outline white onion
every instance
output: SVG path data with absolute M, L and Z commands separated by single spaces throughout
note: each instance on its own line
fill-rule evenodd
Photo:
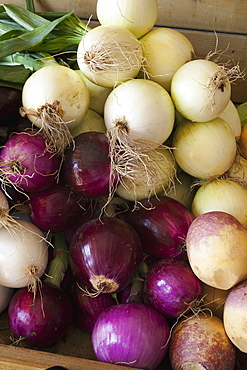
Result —
M 171 85 L 171 95 L 176 109 L 186 118 L 192 121 L 204 122 L 214 119 L 222 113 L 228 104 L 231 96 L 231 87 L 229 79 L 229 73 L 222 67 L 212 61 L 201 59 L 197 59 L 184 64 L 177 70 L 173 77 Z
M 196 187 L 192 185 L 195 180 L 196 179 L 183 171 L 178 172 L 174 179 L 174 185 L 168 193 L 168 196 L 180 202 L 181 203 L 189 210 L 191 209 L 191 205 L 196 191 Z
M 138 39 L 128 30 L 119 26 L 107 26 L 101 25 L 92 29 L 83 36 L 77 50 L 77 61 L 79 68 L 86 77 L 92 82 L 104 87 L 114 87 L 123 82 L 136 77 L 142 65 L 143 58 L 142 47 Z
M 39 279 L 45 271 L 48 261 L 48 245 L 41 231 L 34 225 L 30 222 L 21 219 L 17 220 L 13 228 L 0 228 L 0 285 L 12 288 L 19 288 L 29 286 L 35 288 L 36 285 Z
M 105 125 L 108 131 L 119 129 L 127 132 L 128 136 L 136 140 L 144 140 L 154 144 L 151 146 L 156 147 L 164 143 L 171 133 L 173 129 L 175 117 L 175 112 L 173 103 L 170 96 L 166 90 L 156 82 L 143 79 L 134 79 L 126 82 L 118 86 L 111 92 L 106 100 L 104 112 Z
M 197 217 L 202 214 L 211 211 L 223 211 L 228 213 L 235 217 L 243 226 L 243 227 L 247 228 L 247 189 L 235 180 L 227 179 L 221 179 L 209 182 L 201 186 L 197 191 L 194 197 L 192 202 L 191 211 L 195 217 Z
M 140 40 L 143 46 L 144 65 L 144 69 L 150 79 L 157 82 L 168 91 L 170 91 L 171 81 L 175 73 L 182 65 L 191 60 L 194 54 L 194 49 L 190 41 L 180 32 L 171 28 L 159 27 L 150 31 L 143 37 Z
M 115 25 L 123 27 L 131 31 L 135 36 L 139 38 L 148 32 L 155 24 L 157 19 L 158 13 L 158 1 L 156 0 L 112 0 L 98 0 L 96 7 L 96 14 L 99 21 L 102 25 Z
M 221 118 L 229 124 L 229 125 L 232 129 L 236 138 L 237 138 L 240 136 L 242 127 L 240 117 L 236 107 L 232 101 L 231 99 L 228 104 L 224 110 L 219 116 Z
M 71 143 L 72 139 L 69 130 L 79 124 L 86 114 L 89 107 L 90 99 L 89 92 L 83 79 L 73 70 L 68 67 L 55 63 L 46 65 L 32 74 L 25 82 L 22 93 L 22 115 L 26 115 L 33 124 L 39 128 L 47 139 L 50 145 L 56 153 L 63 154 L 65 147 Z
M 192 176 L 203 179 L 211 179 L 221 175 L 229 169 L 235 159 L 237 147 L 236 140 L 232 130 L 228 124 L 223 120 L 218 117 L 208 122 L 195 122 L 187 121 L 178 125 L 174 132 L 172 145 L 174 148 L 174 156 L 179 166 L 186 172 Z
M 159 149 L 147 152 L 147 157 L 143 158 L 145 165 L 144 167 L 140 164 L 132 174 L 132 179 L 128 178 L 122 177 L 117 189 L 116 192 L 121 198 L 133 201 L 137 201 L 150 198 L 151 196 L 163 193 L 169 193 L 169 191 L 174 185 L 176 170 L 176 166 L 174 158 L 170 150 L 165 148 L 157 148 Z
M 90 96 L 90 100 L 89 109 L 90 109 L 96 112 L 102 116 L 103 116 L 104 112 L 104 106 L 106 99 L 111 91 L 112 91 L 112 87 L 103 87 L 96 84 L 90 81 L 80 70 L 75 70 L 84 81 L 88 89 Z
M 77 136 L 81 133 L 90 131 L 94 131 L 106 133 L 106 129 L 103 117 L 96 112 L 91 109 L 89 109 L 84 119 L 76 127 L 71 129 L 70 131 L 73 137 Z

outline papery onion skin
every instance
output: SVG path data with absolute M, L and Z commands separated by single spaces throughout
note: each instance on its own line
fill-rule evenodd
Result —
M 201 185 L 198 189 L 195 194 L 192 202 L 191 211 L 196 218 L 206 212 L 213 211 L 220 211 L 228 213 L 235 217 L 246 229 L 247 227 L 247 191 L 246 187 L 241 184 L 241 179 L 237 180 L 235 179 L 228 178 L 224 179 L 217 179 Z
M 246 263 L 247 257 L 247 231 L 236 218 L 226 212 L 218 211 L 210 211 L 199 216 L 193 221 L 188 230 L 186 238 L 186 246 L 189 263 L 196 276 L 203 282 L 213 287 L 220 289 L 227 290 L 243 280 L 247 277 L 247 267 Z
M 205 122 L 213 119 L 219 116 L 227 106 L 230 100 L 231 88 L 227 73 L 224 69 L 212 61 L 203 59 L 196 59 L 183 64 L 176 72 L 173 77 L 171 84 L 171 95 L 176 109 L 186 118 L 192 121 Z
M 146 200 L 142 201 L 142 206 L 130 213 L 129 214 L 129 221 L 138 234 L 142 242 L 143 249 L 146 253 L 158 258 L 174 257 L 183 259 L 186 258 L 186 253 L 183 248 L 183 246 L 187 232 L 189 226 L 194 219 L 194 217 L 190 211 L 183 205 L 179 202 L 166 196 L 159 196 L 159 198 L 152 197 L 150 201 Z
M 202 289 L 201 282 L 193 272 L 190 266 L 186 261 L 170 258 L 158 260 L 151 269 L 146 279 L 146 295 L 149 303 L 166 317 L 177 317 L 188 312 L 192 306 L 200 297 Z
M 247 353 L 247 337 L 245 327 L 246 329 L 247 315 L 246 316 L 247 308 L 247 281 L 246 279 L 231 289 L 227 297 L 224 305 L 223 314 L 223 321 L 226 332 L 229 338 L 234 345 L 242 352 Z
M 46 283 L 42 283 L 35 295 L 26 288 L 19 289 L 12 298 L 8 310 L 8 316 L 11 333 L 18 338 L 23 337 L 28 337 L 24 340 L 31 345 L 41 348 L 50 346 L 60 340 L 68 331 L 72 323 L 73 313 L 72 303 L 66 294 L 61 289 L 54 285 Z
M 169 355 L 172 367 L 173 370 L 189 369 L 214 370 L 232 370 L 235 368 L 236 350 L 227 336 L 222 321 L 218 318 L 205 312 L 198 315 L 191 315 L 177 323 L 173 329 L 170 342 Z
M 166 319 L 152 307 L 147 305 L 134 303 L 132 304 L 120 304 L 109 308 L 104 311 L 97 320 L 92 333 L 92 344 L 95 353 L 99 361 L 120 365 L 152 370 L 156 368 L 166 355 L 169 343 L 169 336 L 170 330 Z
M 59 182 L 42 191 L 33 193 L 29 193 L 29 198 L 28 202 L 30 209 L 30 218 L 34 224 L 44 231 L 48 231 L 55 233 L 63 232 L 67 228 L 71 227 L 77 220 L 83 212 L 84 201 L 63 182 Z
M 9 227 L 1 228 L 0 231 L 0 284 L 12 288 L 20 288 L 28 286 L 32 287 L 32 286 L 43 274 L 47 266 L 48 260 L 48 246 L 43 234 L 40 229 L 31 222 L 20 219 L 16 219 L 13 228 Z
M 183 171 L 194 177 L 201 179 L 211 179 L 223 175 L 231 166 L 235 159 L 237 148 L 236 140 L 233 132 L 229 125 L 225 121 L 218 117 L 206 122 L 196 122 L 186 121 L 177 126 L 173 135 L 172 146 L 175 148 L 173 152 L 178 165 L 182 168 Z
M 70 255 L 71 267 L 77 278 L 80 283 L 85 285 L 99 293 L 112 293 L 122 289 L 126 286 L 134 273 L 137 269 L 142 257 L 142 246 L 139 238 L 135 231 L 127 222 L 114 218 L 106 218 L 101 219 L 97 218 L 90 221 L 78 229 L 70 244 Z
M 46 146 L 45 139 L 38 133 L 30 131 L 28 132 L 23 132 L 13 135 L 5 144 L 1 150 L 0 154 L 1 168 L 4 173 L 6 180 L 25 191 L 38 191 L 43 190 L 55 183 L 61 161 L 61 156 L 53 155 L 46 150 Z
M 65 182 L 77 193 L 86 198 L 96 198 L 106 196 L 109 194 L 110 185 L 114 186 L 118 180 L 118 176 L 111 173 L 111 162 L 109 156 L 109 143 L 107 137 L 104 133 L 91 131 L 93 132 L 85 132 L 80 134 L 74 138 L 74 147 L 71 147 L 65 151 L 65 157 L 61 174 L 63 177 Z

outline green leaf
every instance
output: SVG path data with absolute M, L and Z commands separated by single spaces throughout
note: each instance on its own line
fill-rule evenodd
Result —
M 51 22 L 47 25 L 39 27 L 31 31 L 27 31 L 27 32 L 21 35 L 11 39 L 0 41 L 0 59 L 17 52 L 23 51 L 27 51 L 31 49 L 37 45 L 41 44 L 44 40 L 60 22 L 70 16 L 73 13 L 69 13 L 64 16 L 58 19 Z
M 3 4 L 4 7 L 8 16 L 12 19 L 17 23 L 26 29 L 31 31 L 37 27 L 45 26 L 46 25 L 50 23 L 51 22 L 42 17 L 30 11 L 16 5 L 12 4 Z
M 0 42 L 6 40 L 8 40 L 14 37 L 16 37 L 21 35 L 26 31 L 18 30 L 11 30 L 7 32 L 6 32 L 2 35 L 0 37 Z
M 24 66 L 20 65 L 0 65 L 0 80 L 3 84 L 3 82 L 11 84 L 23 84 L 30 75 L 31 74 L 31 70 L 30 69 L 26 69 Z
M 240 118 L 242 127 L 244 127 L 245 124 L 247 124 L 247 102 L 245 102 L 237 106 L 237 108 Z

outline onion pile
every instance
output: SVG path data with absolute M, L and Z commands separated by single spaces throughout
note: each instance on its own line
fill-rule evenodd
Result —
M 151 370 L 168 360 L 173 370 L 185 368 L 220 370 L 233 370 L 236 362 L 236 348 L 247 354 L 247 339 L 242 330 L 246 326 L 247 224 L 246 156 L 244 130 L 244 116 L 232 101 L 231 84 L 243 76 L 238 66 L 229 67 L 209 59 L 213 52 L 206 59 L 198 58 L 191 42 L 178 31 L 163 27 L 154 28 L 158 15 L 158 0 L 131 0 L 105 1 L 97 0 L 97 14 L 100 24 L 92 29 L 86 28 L 74 51 L 74 43 L 60 58 L 45 51 L 23 85 L 21 94 L 12 96 L 18 107 L 12 111 L 14 115 L 0 151 L 1 214 L 0 231 L 0 312 L 7 310 L 10 329 L 14 337 L 32 347 L 51 347 L 68 333 L 73 324 L 90 335 L 94 352 L 98 360 L 107 363 Z M 25 58 L 31 58 L 43 46 L 42 42 L 25 52 Z M 46 40 L 51 49 L 56 40 L 52 36 Z M 73 58 L 65 56 L 71 52 L 76 52 Z

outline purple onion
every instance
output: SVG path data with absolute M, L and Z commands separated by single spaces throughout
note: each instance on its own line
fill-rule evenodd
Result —
M 184 259 L 188 256 L 187 255 L 183 247 L 188 229 L 194 218 L 191 212 L 183 205 L 179 202 L 166 196 L 160 196 L 159 199 L 154 198 L 142 201 L 143 206 L 140 206 L 139 209 L 129 213 L 129 221 L 138 234 L 142 242 L 144 252 L 157 258 L 163 258 L 172 257 Z M 153 208 L 149 208 L 151 204 Z
M 165 258 L 167 259 L 162 259 L 156 262 L 151 269 L 146 279 L 146 296 L 149 303 L 165 316 L 170 317 L 177 317 L 189 311 L 192 303 L 198 300 L 200 297 L 202 289 L 200 280 L 196 276 L 186 261 L 173 258 Z
M 144 304 L 121 304 L 113 306 L 105 310 L 99 317 L 94 326 L 92 334 L 92 345 L 98 360 L 103 362 L 120 365 L 151 370 L 156 368 L 164 358 L 168 350 L 170 330 L 166 319 L 152 307 Z
M 30 131 L 16 134 L 9 138 L 1 150 L 0 154 L 1 170 L 6 181 L 25 191 L 30 192 L 40 191 L 45 189 L 55 183 L 61 160 L 60 156 L 53 155 L 47 151 L 46 146 L 45 139 L 39 134 Z
M 134 229 L 126 222 L 115 218 L 114 218 L 107 218 L 91 220 L 78 229 L 72 240 L 70 247 L 71 267 L 81 284 L 93 289 L 99 293 L 111 293 L 116 292 L 124 288 L 129 282 L 133 274 L 135 273 L 142 258 L 142 248 L 140 240 Z
M 71 326 L 73 318 L 73 307 L 71 302 L 67 295 L 58 287 L 54 285 L 46 283 L 43 283 L 37 290 L 35 294 L 27 288 L 18 289 L 12 298 L 8 310 L 8 317 L 10 329 L 13 335 L 17 338 L 24 337 L 26 342 L 27 343 L 33 346 L 40 347 L 47 347 L 57 342 L 67 333 Z
M 83 207 L 84 203 L 78 195 L 62 182 L 54 184 L 47 189 L 42 191 L 29 193 L 30 218 L 34 224 L 44 231 L 50 231 L 53 233 L 63 232 L 67 228 L 73 225 L 84 211 Z
M 83 287 L 79 287 L 78 283 L 74 283 L 71 288 L 72 299 L 74 306 L 74 314 L 76 323 L 79 328 L 87 332 L 91 333 L 97 319 L 102 312 L 107 308 L 117 303 L 111 294 L 100 294 L 94 297 L 94 296 L 86 293 L 87 288 Z
M 62 170 L 62 173 L 67 184 L 79 194 L 87 198 L 95 198 L 107 196 L 109 193 L 110 186 L 115 186 L 118 179 L 118 175 L 111 172 L 111 161 L 109 155 L 109 144 L 107 136 L 103 133 L 90 131 L 82 133 L 75 137 L 74 140 L 75 145 L 68 148 L 65 152 L 65 159 Z

